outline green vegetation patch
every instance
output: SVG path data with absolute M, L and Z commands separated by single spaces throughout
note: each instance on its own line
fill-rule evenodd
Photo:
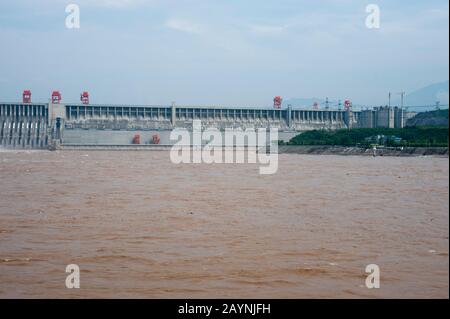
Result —
M 375 144 L 389 146 L 406 146 L 417 147 L 421 146 L 436 147 L 448 147 L 449 127 L 407 127 L 402 129 L 374 128 L 343 129 L 334 131 L 326 130 L 315 130 L 305 132 L 296 136 L 289 141 L 288 145 L 326 145 L 349 146 L 361 145 L 362 146 L 369 146 Z

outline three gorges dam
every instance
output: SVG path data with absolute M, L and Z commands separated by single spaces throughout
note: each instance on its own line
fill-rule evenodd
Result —
M 403 109 L 396 107 L 381 107 L 370 110 L 353 111 L 350 105 L 342 110 L 318 109 L 294 109 L 290 107 L 282 108 L 280 102 L 272 108 L 224 107 L 210 106 L 190 106 L 173 104 L 169 105 L 124 105 L 90 104 L 88 92 L 84 92 L 79 103 L 62 103 L 60 92 L 54 91 L 48 103 L 31 103 L 31 91 L 24 91 L 22 103 L 0 103 L 0 147 L 7 148 L 43 149 L 56 145 L 63 147 L 107 145 L 169 145 L 174 143 L 169 137 L 171 131 L 176 128 L 192 129 L 193 120 L 201 120 L 202 128 L 231 129 L 239 130 L 265 128 L 277 128 L 279 132 L 279 139 L 288 140 L 294 136 L 308 130 L 321 129 L 331 130 L 358 127 L 403 127 L 405 120 Z

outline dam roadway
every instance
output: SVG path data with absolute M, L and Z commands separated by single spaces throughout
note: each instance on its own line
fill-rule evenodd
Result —
M 7 148 L 45 148 L 56 141 L 62 144 L 105 144 L 118 145 L 131 144 L 134 135 L 139 133 L 142 137 L 142 144 L 148 144 L 153 134 L 159 134 L 161 138 L 161 144 L 169 144 L 169 132 L 175 128 L 181 128 L 192 129 L 193 120 L 201 120 L 203 128 L 216 128 L 222 131 L 226 128 L 239 129 L 278 128 L 281 139 L 287 139 L 301 132 L 316 129 L 335 129 L 350 128 L 358 125 L 362 113 L 349 110 L 304 110 L 288 108 L 278 109 L 268 108 L 185 106 L 173 104 L 169 106 L 88 104 L 18 103 L 0 103 L 0 146 Z

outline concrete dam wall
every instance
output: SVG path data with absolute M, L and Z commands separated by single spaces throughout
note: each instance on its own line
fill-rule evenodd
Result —
M 201 120 L 202 128 L 237 129 L 277 128 L 281 139 L 287 140 L 301 132 L 316 129 L 336 129 L 358 127 L 361 117 L 360 112 L 353 112 L 349 110 L 296 110 L 290 109 L 201 107 L 195 106 L 164 106 L 53 104 L 0 103 L 0 145 L 5 148 L 44 148 L 55 143 L 62 144 L 131 144 L 134 134 L 142 135 L 142 144 L 150 143 L 152 134 L 159 134 L 161 138 L 160 144 L 170 144 L 169 133 L 175 128 L 181 128 L 192 129 L 193 120 Z
M 264 128 L 275 127 L 282 131 L 290 130 L 301 131 L 324 128 L 335 129 L 347 127 L 344 121 L 345 111 L 333 111 L 311 110 L 306 111 L 286 109 L 215 108 L 178 106 L 165 107 L 161 106 L 118 106 L 92 105 L 66 105 L 65 129 L 81 128 L 86 129 L 111 129 L 134 130 L 169 130 L 177 127 L 192 128 L 192 121 L 196 119 L 201 120 L 203 127 L 214 127 L 222 130 L 226 128 Z

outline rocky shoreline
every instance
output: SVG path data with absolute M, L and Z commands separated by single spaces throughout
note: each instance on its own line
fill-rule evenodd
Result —
M 449 156 L 448 147 L 419 147 L 387 148 L 389 147 L 381 148 L 377 148 L 375 152 L 372 148 L 337 146 L 324 146 L 320 145 L 316 146 L 298 145 L 280 145 L 278 148 L 278 154 L 300 154 L 323 155 L 347 155 L 376 156 L 397 156 L 401 157 L 412 156 L 432 156 L 447 157 Z

